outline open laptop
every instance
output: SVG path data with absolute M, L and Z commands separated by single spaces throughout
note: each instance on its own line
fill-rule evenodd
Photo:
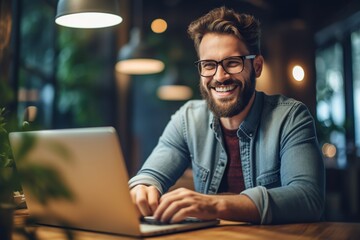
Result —
M 19 160 L 19 150 L 22 141 L 27 134 L 35 137 L 36 143 L 26 157 L 30 162 L 54 168 L 59 173 L 74 196 L 74 201 L 62 200 L 52 200 L 45 206 L 37 201 L 31 194 L 26 184 L 23 188 L 30 216 L 47 216 L 40 219 L 38 223 L 53 226 L 67 227 L 77 229 L 133 236 L 152 236 L 213 226 L 217 224 L 219 220 L 207 221 L 193 221 L 189 223 L 185 223 L 162 225 L 147 224 L 142 222 L 131 199 L 128 184 L 128 176 L 122 152 L 116 131 L 113 127 L 96 127 L 88 128 L 18 132 L 13 132 L 9 134 L 10 143 L 14 153 L 15 163 Z M 59 154 L 59 148 L 68 153 L 68 159 L 63 159 L 65 154 Z M 52 220 L 55 218 L 63 219 L 62 223 Z

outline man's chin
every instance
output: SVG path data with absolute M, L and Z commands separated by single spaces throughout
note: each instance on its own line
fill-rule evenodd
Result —
M 205 89 L 201 88 L 200 88 L 202 96 L 207 102 L 209 108 L 213 113 L 216 117 L 222 118 L 226 118 L 231 117 L 239 113 L 238 98 L 240 96 L 235 96 L 233 95 L 225 97 L 214 97 L 212 91 L 206 91 Z
M 218 98 L 216 98 L 212 96 L 212 101 L 219 107 L 228 107 L 234 104 L 236 104 L 237 100 L 237 98 L 233 96 L 224 97 Z
M 236 103 L 236 102 L 222 99 L 221 101 L 214 101 L 213 99 L 210 109 L 217 117 L 222 117 L 226 118 L 231 117 L 239 113 L 239 109 Z

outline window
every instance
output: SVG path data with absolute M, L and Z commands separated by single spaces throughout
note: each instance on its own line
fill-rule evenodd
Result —
M 332 24 L 316 33 L 315 40 L 317 42 L 316 61 L 316 68 L 317 130 L 325 161 L 328 166 L 340 168 L 347 168 L 351 167 L 359 161 L 360 153 L 360 50 L 360 12 L 357 12 L 347 18 Z
M 360 63 L 360 30 L 356 31 L 354 31 L 351 35 L 352 58 L 353 82 L 353 88 L 354 114 L 355 140 L 355 144 L 357 148 L 357 156 L 360 156 L 360 67 L 359 69 Z
M 18 70 L 18 105 L 17 110 L 20 122 L 26 119 L 32 122 L 32 126 L 38 128 L 66 128 L 111 125 L 116 126 L 117 117 L 116 113 L 117 105 L 115 90 L 116 92 L 113 70 L 116 58 L 116 44 L 114 44 L 115 29 L 111 28 L 91 30 L 75 29 L 58 26 L 54 22 L 56 6 L 56 1 L 35 0 L 31 1 L 17 0 L 21 12 L 19 16 L 19 42 L 14 43 L 19 50 L 20 59 L 16 66 Z
M 316 52 L 316 73 L 317 81 L 316 85 L 317 95 L 317 111 L 318 129 L 320 142 L 327 165 L 333 166 L 344 167 L 346 166 L 346 141 L 344 125 L 345 123 L 345 108 L 344 83 L 343 56 L 343 51 L 341 46 L 338 42 L 332 45 Z
M 36 119 L 36 123 L 48 129 L 51 125 L 53 109 L 54 91 L 55 56 L 55 33 L 53 23 L 54 8 L 40 1 L 22 1 L 17 3 L 22 9 L 19 22 L 20 36 L 19 47 L 18 45 L 20 59 L 18 69 L 18 110 L 19 121 L 28 120 L 32 121 Z M 31 113 L 26 111 L 26 109 L 32 110 Z

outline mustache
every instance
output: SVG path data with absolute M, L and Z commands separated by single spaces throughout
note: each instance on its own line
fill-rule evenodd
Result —
M 222 86 L 231 85 L 235 85 L 242 86 L 242 85 L 241 81 L 234 80 L 232 79 L 228 79 L 222 82 L 220 82 L 218 81 L 213 79 L 208 85 L 209 88 L 214 88 Z

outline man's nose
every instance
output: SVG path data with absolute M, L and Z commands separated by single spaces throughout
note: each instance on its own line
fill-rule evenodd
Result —
M 217 67 L 217 70 L 215 75 L 214 76 L 215 79 L 220 82 L 223 81 L 227 80 L 229 78 L 229 74 L 226 72 L 221 64 L 220 63 Z

